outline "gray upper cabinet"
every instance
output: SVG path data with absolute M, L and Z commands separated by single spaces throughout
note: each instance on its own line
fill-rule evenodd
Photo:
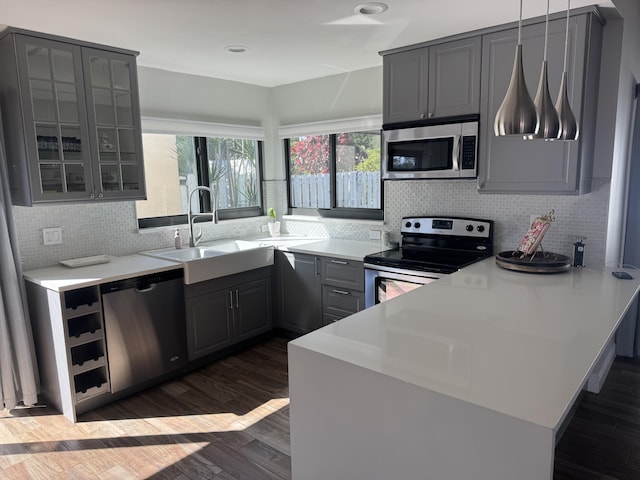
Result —
M 110 199 L 145 199 L 145 187 L 142 154 L 141 131 L 135 53 L 17 29 L 7 29 L 0 34 L 0 57 L 3 67 L 0 77 L 0 102 L 12 200 L 14 204 L 30 206 L 34 203 Z
M 589 191 L 591 178 L 602 30 L 602 26 L 594 13 L 586 13 L 571 17 L 570 22 L 568 66 L 568 90 L 571 105 L 580 127 L 579 140 L 574 142 L 531 140 L 524 141 L 520 136 L 496 137 L 493 128 L 495 116 L 503 100 L 511 76 L 517 40 L 517 28 L 497 32 L 483 36 L 482 88 L 478 187 L 481 192 L 511 193 L 568 194 L 585 193 Z M 523 59 L 526 82 L 532 98 L 536 95 L 543 56 L 545 27 L 544 22 L 524 27 L 522 31 Z M 549 22 L 548 58 L 549 89 L 554 103 L 558 93 L 563 67 L 566 20 L 558 19 Z
M 474 37 L 455 41 L 383 55 L 384 88 L 383 93 L 383 123 L 388 124 L 417 121 L 426 119 L 475 114 L 479 112 L 480 105 L 481 37 Z

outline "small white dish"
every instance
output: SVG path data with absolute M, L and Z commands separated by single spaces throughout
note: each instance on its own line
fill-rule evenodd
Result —
M 62 260 L 59 263 L 67 267 L 72 268 L 76 268 L 86 266 L 99 264 L 106 263 L 110 262 L 111 258 L 107 255 L 103 254 L 102 255 L 98 255 Z

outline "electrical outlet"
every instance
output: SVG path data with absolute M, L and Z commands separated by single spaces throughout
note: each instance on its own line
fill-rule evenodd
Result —
M 369 239 L 372 240 L 380 240 L 381 238 L 381 232 L 378 230 L 370 230 L 369 233 Z
M 262 226 L 261 224 L 261 232 L 268 232 L 268 226 L 267 224 L 263 224 Z
M 62 244 L 62 235 L 60 226 L 55 228 L 45 228 L 42 230 L 43 236 L 43 241 L 45 246 L 49 245 L 53 245 Z

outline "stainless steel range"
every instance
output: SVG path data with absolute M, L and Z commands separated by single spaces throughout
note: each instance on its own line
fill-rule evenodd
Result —
M 398 248 L 369 255 L 364 258 L 365 276 L 365 306 L 370 307 L 454 272 L 468 265 L 493 255 L 493 221 L 458 217 L 406 217 L 402 219 L 401 243 Z

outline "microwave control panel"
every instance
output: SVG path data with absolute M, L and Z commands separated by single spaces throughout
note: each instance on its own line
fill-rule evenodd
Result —
M 470 135 L 466 136 L 463 136 L 462 146 L 461 163 L 461 169 L 463 170 L 476 168 L 476 143 L 477 137 L 474 135 Z

